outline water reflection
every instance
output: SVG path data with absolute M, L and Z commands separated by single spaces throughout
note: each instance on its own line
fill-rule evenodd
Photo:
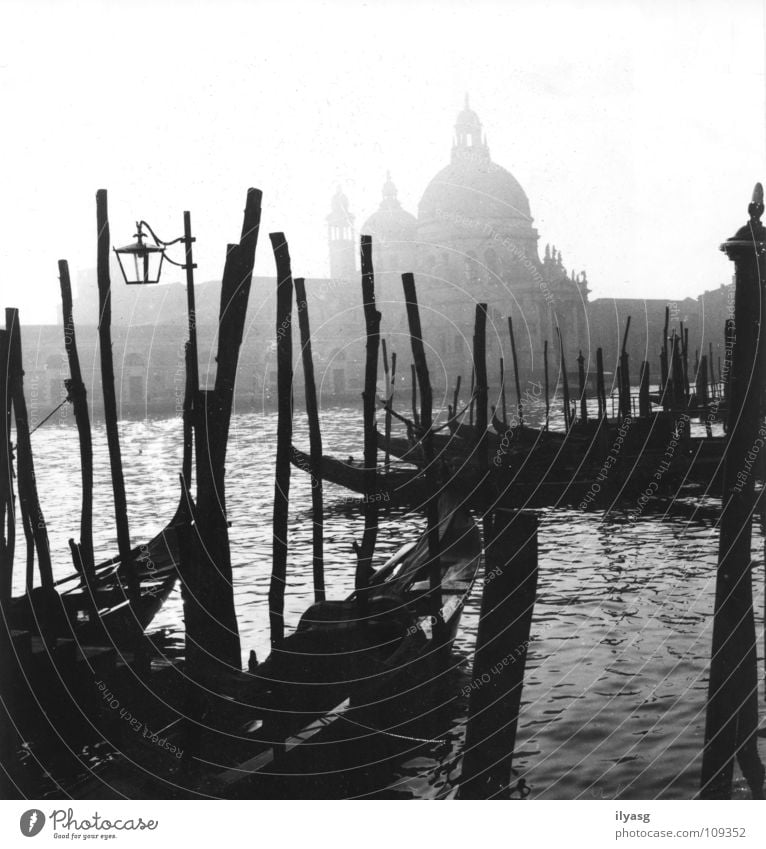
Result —
M 697 789 L 703 733 L 707 659 L 710 649 L 717 534 L 714 527 L 715 505 L 671 502 L 659 517 L 645 514 L 634 519 L 620 513 L 607 516 L 573 510 L 541 511 L 539 596 L 534 618 L 515 762 L 516 779 L 524 779 L 534 798 L 690 798 Z M 234 416 L 227 462 L 227 493 L 236 602 L 245 664 L 251 648 L 262 658 L 269 650 L 267 601 L 270 573 L 275 417 L 264 413 Z M 480 602 L 478 590 L 468 602 L 456 644 L 454 666 L 438 685 L 441 705 L 429 727 L 434 743 L 418 744 L 385 779 L 386 786 L 360 789 L 363 795 L 447 797 L 455 793 L 468 699 L 460 691 L 469 684 Z M 179 495 L 180 425 L 179 419 L 121 423 L 123 458 L 133 541 L 149 538 L 172 515 Z M 33 436 L 40 494 L 48 524 L 57 578 L 72 572 L 66 539 L 77 534 L 80 492 L 76 429 L 45 427 Z M 344 597 L 352 588 L 355 563 L 351 542 L 361 537 L 362 521 L 346 491 L 326 484 L 325 567 L 328 597 Z M 291 484 L 290 557 L 285 616 L 289 630 L 312 599 L 310 486 L 306 475 L 294 470 Z M 95 521 L 97 553 L 105 558 L 116 551 L 108 460 L 103 429 L 95 427 Z M 323 414 L 324 450 L 346 457 L 362 444 L 360 414 L 357 409 L 337 409 Z M 381 515 L 377 552 L 382 558 L 424 529 L 423 517 L 392 511 Z M 182 643 L 183 627 L 180 595 L 177 589 L 154 622 L 174 643 Z M 295 418 L 295 443 L 306 447 L 309 438 L 302 415 Z M 755 599 L 763 599 L 763 570 L 755 570 Z M 760 559 L 764 542 L 756 529 L 753 558 Z M 762 627 L 762 604 L 756 603 L 757 626 Z

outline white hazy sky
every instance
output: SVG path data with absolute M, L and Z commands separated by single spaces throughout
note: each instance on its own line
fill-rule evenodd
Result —
M 19 306 L 25 322 L 54 321 L 58 300 L 57 259 L 67 257 L 73 270 L 95 266 L 95 191 L 107 187 L 113 244 L 130 242 L 136 218 L 146 218 L 165 240 L 181 234 L 183 209 L 192 210 L 200 281 L 220 277 L 226 243 L 238 239 L 245 191 L 250 184 L 264 190 L 264 226 L 256 271 L 273 271 L 266 232 L 287 232 L 296 276 L 327 274 L 325 217 L 335 185 L 342 183 L 359 224 L 377 207 L 386 169 L 391 170 L 404 206 L 414 213 L 427 181 L 449 160 L 452 126 L 466 90 L 483 122 L 493 158 L 512 172 L 526 189 L 541 240 L 560 247 L 566 266 L 587 270 L 594 296 L 681 298 L 728 281 L 731 269 L 717 246 L 743 222 L 753 183 L 766 177 L 763 1 L 643 0 L 389 2 L 237 2 L 233 0 L 126 2 L 0 0 L 0 306 Z

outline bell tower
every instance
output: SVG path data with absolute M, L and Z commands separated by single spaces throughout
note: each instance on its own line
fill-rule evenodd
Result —
M 489 159 L 489 151 L 485 137 L 482 132 L 482 126 L 477 113 L 470 108 L 468 93 L 466 94 L 463 110 L 459 113 L 456 121 L 452 155 L 453 161 L 462 156 L 473 156 L 483 159 Z
M 330 276 L 335 279 L 352 279 L 356 274 L 356 250 L 353 225 L 354 217 L 349 211 L 347 198 L 339 186 L 332 200 L 330 213 L 327 217 L 329 254 L 330 258 Z

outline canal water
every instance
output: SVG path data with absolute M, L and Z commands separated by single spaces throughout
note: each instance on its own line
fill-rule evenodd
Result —
M 698 787 L 712 622 L 717 542 L 714 502 L 678 499 L 643 511 L 627 508 L 608 514 L 571 509 L 541 510 L 539 598 L 535 609 L 514 766 L 535 799 L 692 798 Z M 237 611 L 245 665 L 251 648 L 263 660 L 269 651 L 267 595 L 269 588 L 276 415 L 249 413 L 233 417 L 227 464 L 227 495 Z M 456 793 L 482 587 L 478 584 L 464 611 L 439 726 L 429 731 L 434 742 L 417 747 L 384 781 L 378 794 L 420 798 L 446 798 Z M 148 540 L 173 515 L 178 499 L 181 450 L 179 418 L 120 423 L 132 541 Z M 39 491 L 48 524 L 57 578 L 72 572 L 66 539 L 78 534 L 80 477 L 76 429 L 70 416 L 33 434 Z M 326 484 L 325 548 L 328 597 L 343 598 L 353 587 L 355 560 L 351 542 L 361 540 L 362 522 L 357 500 L 347 491 Z M 306 474 L 292 470 L 286 622 L 290 630 L 312 599 L 310 486 Z M 94 426 L 96 559 L 117 553 L 104 427 Z M 361 414 L 359 408 L 322 411 L 325 453 L 361 458 Z M 380 561 L 424 530 L 424 517 L 398 511 L 382 512 L 377 551 Z M 183 644 L 183 619 L 178 588 L 152 623 L 166 631 L 171 643 Z M 757 628 L 763 634 L 763 538 L 756 522 L 753 547 Z M 294 442 L 301 447 L 309 445 L 304 415 L 296 413 Z

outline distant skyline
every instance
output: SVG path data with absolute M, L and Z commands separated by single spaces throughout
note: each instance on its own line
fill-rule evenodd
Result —
M 732 268 L 717 246 L 743 223 L 753 183 L 766 180 L 764 9 L 761 0 L 737 2 L 525 2 L 302 3 L 190 2 L 21 2 L 1 0 L 0 97 L 4 128 L 0 141 L 0 284 L 3 306 L 19 306 L 24 323 L 55 322 L 59 300 L 56 260 L 66 257 L 73 272 L 96 266 L 95 191 L 108 188 L 112 245 L 131 241 L 135 219 L 146 218 L 165 240 L 181 235 L 183 209 L 192 210 L 198 280 L 220 279 L 226 243 L 236 240 L 247 186 L 264 190 L 264 215 L 255 273 L 274 273 L 267 232 L 283 230 L 289 239 L 295 276 L 327 276 L 326 216 L 337 185 L 343 187 L 359 228 L 380 202 L 382 184 L 389 169 L 404 207 L 414 214 L 428 181 L 449 161 L 454 121 L 467 91 L 483 123 L 493 160 L 516 176 L 528 196 L 541 245 L 556 244 L 567 267 L 587 271 L 592 297 L 638 297 L 680 299 L 729 282 Z

